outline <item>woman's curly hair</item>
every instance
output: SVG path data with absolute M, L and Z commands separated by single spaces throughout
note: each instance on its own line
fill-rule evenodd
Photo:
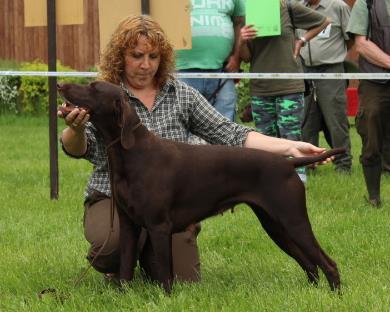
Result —
M 118 85 L 122 79 L 125 65 L 125 51 L 128 49 L 134 49 L 137 45 L 140 37 L 145 36 L 148 40 L 152 48 L 157 48 L 160 54 L 160 62 L 158 70 L 156 74 L 156 79 L 159 86 L 162 86 L 173 72 L 175 67 L 175 56 L 173 46 L 168 40 L 166 35 L 159 24 L 150 17 L 146 15 L 129 16 L 121 21 L 112 36 L 102 54 L 99 66 L 100 74 L 99 78 Z

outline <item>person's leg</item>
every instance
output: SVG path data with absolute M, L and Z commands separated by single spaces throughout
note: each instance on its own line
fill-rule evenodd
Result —
M 100 250 L 107 239 L 111 229 L 111 199 L 108 198 L 100 200 L 92 204 L 86 203 L 85 205 L 84 220 L 84 230 L 85 238 L 91 245 L 88 253 L 87 258 L 92 264 L 93 267 L 98 271 L 104 273 L 117 273 L 119 270 L 120 259 L 119 250 L 119 221 L 116 209 L 114 215 L 113 230 L 110 235 L 109 239 L 102 250 Z
M 302 140 L 310 143 L 314 145 L 319 146 L 319 133 L 321 130 L 321 112 L 318 107 L 317 103 L 315 100 L 314 95 L 310 95 L 304 98 L 304 113 L 302 129 Z
M 223 115 L 229 119 L 229 120 L 234 121 L 235 117 L 237 97 L 237 93 L 233 79 L 227 79 L 222 88 L 217 92 L 214 104 L 213 104 L 217 111 L 218 111 Z M 225 80 L 221 80 L 222 84 Z
M 173 268 L 173 272 L 175 280 L 189 282 L 197 282 L 201 279 L 200 264 L 199 253 L 197 243 L 197 237 L 200 231 L 200 223 L 193 225 L 189 226 L 185 232 L 177 233 L 172 236 L 172 250 Z
M 204 78 L 181 78 L 179 79 L 192 87 L 198 91 L 207 99 L 209 99 L 217 88 L 219 81 L 219 79 Z M 203 73 L 214 72 L 220 72 L 220 70 L 210 70 L 192 69 L 189 69 L 185 70 L 181 70 L 178 72 L 183 73 L 195 73 L 199 72 Z M 210 102 L 211 105 L 215 105 L 214 104 Z
M 304 106 L 304 97 L 302 93 L 297 93 L 293 94 L 290 94 L 277 97 L 277 110 L 278 114 L 277 123 L 280 135 L 280 137 L 295 141 L 299 141 L 302 140 L 302 133 L 301 128 Z M 303 182 L 307 180 L 305 167 L 295 169 Z
M 219 79 L 204 78 L 181 78 L 179 79 L 192 87 L 198 91 L 207 99 L 209 99 L 217 88 Z M 189 144 L 200 145 L 209 144 L 205 140 L 191 133 L 189 136 L 188 141 Z M 220 70 L 210 70 L 190 69 L 185 70 L 180 70 L 179 73 L 189 73 L 200 72 L 204 73 L 211 72 L 220 72 Z M 210 105 L 214 105 L 216 101 L 209 101 Z
M 278 137 L 277 125 L 276 120 L 277 117 L 276 112 L 276 108 L 274 100 L 274 97 L 252 96 L 251 99 L 252 110 L 252 114 L 256 129 L 260 132 L 269 136 Z
M 381 162 L 382 155 L 383 137 L 384 125 L 388 122 L 390 107 L 390 96 L 387 95 L 388 102 L 386 104 L 386 92 L 381 85 L 362 80 L 359 86 L 359 109 L 356 118 L 356 125 L 357 131 L 361 137 L 362 143 L 362 149 L 360 159 L 362 165 L 366 186 L 368 193 L 368 199 L 371 204 L 376 207 L 380 206 L 381 201 L 380 196 L 380 185 L 382 165 Z
M 336 156 L 333 162 L 337 171 L 344 172 L 350 172 L 352 164 L 351 147 L 349 132 L 349 122 L 347 117 L 346 94 L 346 84 L 344 80 L 315 80 L 317 95 L 317 100 L 319 108 L 322 113 L 326 128 L 329 134 L 332 148 L 337 148 L 342 147 L 346 148 L 346 153 L 341 155 Z M 327 73 L 336 73 L 341 72 L 345 69 L 342 64 L 336 64 L 331 66 L 327 66 L 321 71 Z
M 204 96 L 206 96 L 205 93 L 206 92 L 205 87 L 206 86 L 205 79 L 191 78 L 179 78 L 179 79 L 192 87 L 197 90 Z M 187 70 L 180 70 L 179 73 L 190 73 L 197 72 L 200 70 L 193 69 L 189 69 Z

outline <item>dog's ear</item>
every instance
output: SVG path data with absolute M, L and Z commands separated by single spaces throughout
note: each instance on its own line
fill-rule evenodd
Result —
M 129 105 L 122 95 L 119 103 L 120 107 L 121 115 L 120 120 L 121 118 L 121 144 L 123 148 L 127 150 L 131 148 L 134 144 L 135 140 L 132 128 L 131 111 Z

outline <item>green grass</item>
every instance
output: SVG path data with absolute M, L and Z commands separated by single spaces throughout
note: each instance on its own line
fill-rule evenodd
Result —
M 74 282 L 87 265 L 85 256 L 88 244 L 84 241 L 82 223 L 83 212 L 82 203 L 83 192 L 91 167 L 87 162 L 70 159 L 59 150 L 59 200 L 50 200 L 48 129 L 48 118 L 0 117 L 0 192 L 1 196 L 0 223 L 0 311 L 231 311 L 384 311 L 390 308 L 389 223 L 390 177 L 383 177 L 382 184 L 384 207 L 379 210 L 368 207 L 362 199 L 365 192 L 362 173 L 358 161 L 360 142 L 355 129 L 351 128 L 353 143 L 353 173 L 350 177 L 335 174 L 332 165 L 321 166 L 308 180 L 307 201 L 310 218 L 317 237 L 324 249 L 337 261 L 342 277 L 342 297 L 330 291 L 323 274 L 318 287 L 310 286 L 306 281 L 305 275 L 295 262 L 279 250 L 258 225 L 251 211 L 243 206 L 230 213 L 204 221 L 199 240 L 202 266 L 202 282 L 194 285 L 182 284 L 175 285 L 172 295 L 167 297 L 159 287 L 142 281 L 138 271 L 134 282 L 123 292 L 105 284 L 100 274 L 91 269 L 79 286 L 74 288 Z M 43 289 L 49 287 L 56 288 L 59 293 L 58 299 L 48 296 L 39 301 L 36 294 Z

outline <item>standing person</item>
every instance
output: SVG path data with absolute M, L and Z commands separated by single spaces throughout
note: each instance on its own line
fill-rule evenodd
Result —
M 336 171 L 342 173 L 350 173 L 352 164 L 351 149 L 351 145 L 349 133 L 349 124 L 347 116 L 346 94 L 347 82 L 341 79 L 323 80 L 312 80 L 314 87 L 315 96 L 309 96 L 305 98 L 305 122 L 302 129 L 302 136 L 303 140 L 318 146 L 319 142 L 319 133 L 324 126 L 330 146 L 335 148 L 342 147 L 346 148 L 346 153 L 342 155 L 337 155 L 333 161 Z M 331 22 L 326 28 L 301 48 L 300 53 L 303 60 L 304 71 L 308 73 L 343 73 L 345 72 L 343 63 L 347 54 L 347 48 L 351 46 L 351 41 L 346 31 L 350 14 L 350 8 L 343 0 L 306 0 L 305 5 L 329 18 Z
M 359 86 L 359 107 L 356 119 L 356 127 L 362 141 L 362 149 L 360 159 L 363 170 L 368 196 L 367 200 L 373 207 L 380 207 L 381 203 L 380 192 L 380 186 L 382 167 L 383 145 L 384 136 L 390 120 L 390 80 L 361 80 Z M 390 73 L 390 0 L 357 0 L 354 5 L 349 23 L 346 30 L 354 36 L 357 51 L 359 54 L 359 67 L 361 72 L 368 73 Z
M 122 86 L 129 104 L 134 107 L 143 124 L 158 136 L 182 142 L 188 142 L 189 131 L 214 144 L 234 145 L 264 150 L 287 156 L 299 157 L 322 153 L 324 149 L 307 143 L 269 137 L 256 132 L 250 128 L 239 125 L 228 120 L 215 110 L 199 92 L 180 81 L 173 78 L 174 64 L 174 50 L 160 26 L 148 16 L 141 15 L 126 18 L 117 27 L 102 55 L 100 66 L 100 79 Z M 85 236 L 91 246 L 87 258 L 92 263 L 94 268 L 110 277 L 116 276 L 119 270 L 119 229 L 118 214 L 114 218 L 114 231 L 98 257 L 94 259 L 104 242 L 110 229 L 110 201 L 111 193 L 105 147 L 101 135 L 88 120 L 90 115 L 84 110 L 75 107 L 64 119 L 67 126 L 62 133 L 61 140 L 64 152 L 70 156 L 89 160 L 94 166 L 85 192 L 84 221 Z M 173 271 L 177 280 L 198 281 L 200 277 L 200 265 L 197 244 L 198 226 L 192 225 L 186 231 L 172 235 Z M 144 232 L 145 245 L 140 247 L 140 263 L 146 272 L 150 272 L 150 268 L 153 264 L 153 249 Z M 63 117 L 59 110 L 59 117 Z
M 243 61 L 250 62 L 250 72 L 271 73 L 298 73 L 303 71 L 298 57 L 300 48 L 329 24 L 328 18 L 310 9 L 295 1 L 290 1 L 291 11 L 294 18 L 294 23 L 297 28 L 308 30 L 296 41 L 295 34 L 286 1 L 280 0 L 281 35 L 277 36 L 258 37 L 255 29 L 250 25 L 246 25 L 241 29 L 240 46 L 240 55 Z M 304 81 L 291 79 L 281 80 L 263 79 L 259 80 L 254 79 L 250 81 L 250 90 L 253 119 L 257 130 L 264 134 L 276 137 L 286 138 L 297 141 L 301 139 L 301 125 L 304 106 Z M 298 168 L 297 171 L 303 181 L 306 181 L 305 168 Z
M 177 50 L 176 66 L 179 72 L 200 72 L 205 73 L 238 72 L 240 68 L 240 62 L 238 41 L 241 27 L 244 22 L 245 7 L 244 6 L 244 0 L 192 0 L 191 20 L 192 32 L 192 49 L 188 50 Z M 230 120 L 234 122 L 236 109 L 237 95 L 233 79 L 197 78 L 183 78 L 182 80 L 199 91 L 219 112 Z

